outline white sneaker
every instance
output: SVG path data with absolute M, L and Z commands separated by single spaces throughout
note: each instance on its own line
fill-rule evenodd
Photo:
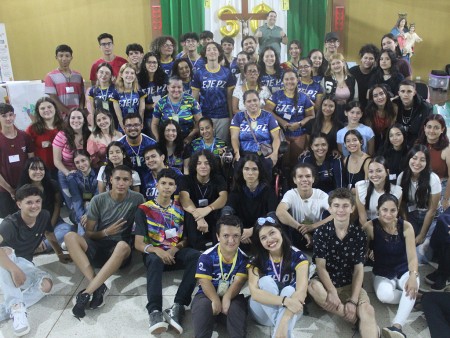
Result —
M 26 309 L 23 303 L 11 306 L 11 317 L 13 320 L 13 328 L 15 335 L 19 337 L 29 333 L 30 329 L 29 322 L 28 322 Z

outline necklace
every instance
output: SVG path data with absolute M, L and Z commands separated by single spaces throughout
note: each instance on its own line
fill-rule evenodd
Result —
M 409 108 L 411 109 L 406 109 L 405 107 L 404 112 L 402 115 L 402 123 L 405 125 L 409 125 L 412 115 L 413 107 Z M 408 115 L 404 114 L 409 110 L 409 114 Z

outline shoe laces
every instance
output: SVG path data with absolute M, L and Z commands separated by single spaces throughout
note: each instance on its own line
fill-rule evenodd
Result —
M 23 327 L 28 326 L 27 313 L 24 308 L 20 308 L 22 309 L 18 309 L 11 312 L 11 316 L 13 319 L 13 323 L 14 327 Z

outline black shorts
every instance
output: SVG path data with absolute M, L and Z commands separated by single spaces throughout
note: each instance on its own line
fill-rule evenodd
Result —
M 85 238 L 88 245 L 87 249 L 86 254 L 92 266 L 96 268 L 101 268 L 107 261 L 111 256 L 118 242 L 113 240 L 104 239 L 100 240 L 93 240 L 89 238 Z M 122 263 L 119 269 L 121 269 L 129 265 L 132 257 L 131 250 L 130 254 Z M 127 244 L 131 247 L 130 243 Z

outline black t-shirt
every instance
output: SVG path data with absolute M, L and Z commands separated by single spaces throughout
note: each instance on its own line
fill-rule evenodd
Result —
M 191 199 L 196 207 L 205 207 L 215 201 L 219 197 L 219 193 L 223 191 L 227 191 L 227 185 L 225 179 L 221 175 L 215 174 L 217 175 L 212 176 L 209 181 L 205 184 L 199 183 L 196 178 L 195 178 L 190 175 L 182 177 L 180 191 L 185 191 L 189 193 Z M 199 202 L 203 200 L 202 204 Z
M 372 69 L 370 73 L 366 74 L 362 73 L 358 64 L 355 66 L 349 69 L 350 74 L 355 78 L 358 84 L 358 88 L 359 100 L 361 104 L 362 108 L 363 112 L 364 111 L 367 105 L 368 100 L 367 99 L 367 92 L 369 88 L 369 84 L 371 77 L 375 70 L 375 68 Z
M 21 211 L 19 211 L 6 217 L 0 225 L 0 234 L 4 240 L 0 245 L 2 247 L 10 247 L 14 249 L 16 257 L 22 257 L 30 261 L 32 261 L 34 251 L 38 246 L 45 235 L 46 231 L 50 232 L 54 231 L 52 226 L 49 212 L 43 209 L 37 217 L 35 224 L 31 228 L 26 225 L 21 217 Z

